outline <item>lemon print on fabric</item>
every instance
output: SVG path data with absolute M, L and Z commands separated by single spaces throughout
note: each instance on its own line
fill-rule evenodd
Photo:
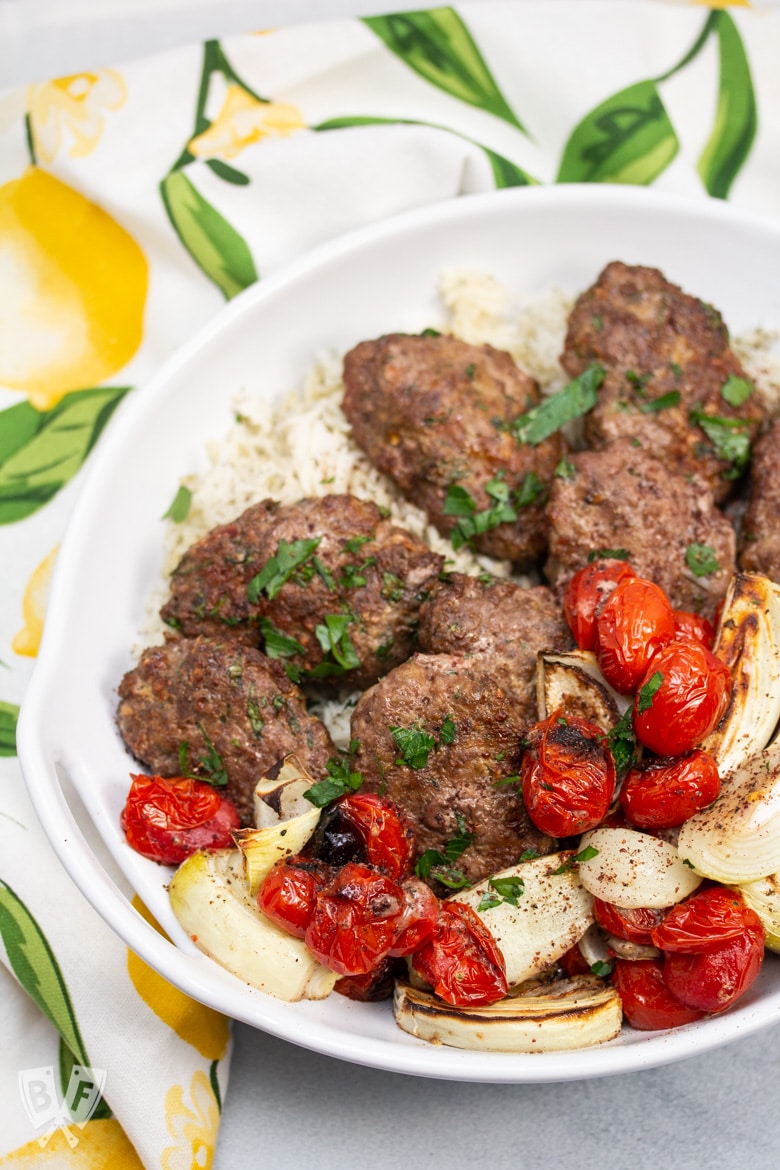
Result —
M 126 87 L 120 75 L 112 70 L 101 70 L 94 72 L 84 72 L 63 77 L 29 88 L 27 102 L 37 158 L 45 162 L 52 162 L 66 139 L 71 139 L 67 154 L 73 157 L 82 157 L 91 153 L 97 146 L 104 128 L 104 112 L 115 110 L 125 103 Z
M 229 84 L 222 109 L 207 130 L 190 140 L 188 147 L 190 153 L 197 158 L 219 157 L 229 159 L 236 157 L 246 147 L 267 137 L 287 137 L 306 128 L 300 110 L 293 105 L 274 101 L 260 101 L 237 84 Z
M 92 386 L 110 378 L 130 360 L 141 343 L 149 266 L 138 244 L 110 215 L 72 188 L 34 165 L 20 178 L 0 186 L 0 269 L 4 274 L 0 296 L 0 384 L 26 393 L 36 410 L 51 410 L 67 392 Z
M 143 1164 L 116 1119 L 90 1120 L 82 1129 L 75 1125 L 70 1130 L 77 1143 L 71 1146 L 62 1130 L 57 1130 L 43 1149 L 36 1138 L 0 1159 L 0 1167 L 15 1170 L 100 1170 L 143 1170 Z
M 229 1022 L 224 1016 L 210 1008 L 197 1002 L 177 989 L 150 967 L 133 952 L 128 950 L 127 965 L 130 978 L 136 991 L 150 1009 L 182 1039 L 194 1047 L 202 1056 L 210 1061 L 220 1060 L 226 1053 L 230 1036 Z M 133 900 L 133 906 L 163 937 L 167 937 L 137 895 Z
M 163 1150 L 161 1162 L 163 1170 L 207 1170 L 212 1164 L 217 1139 L 220 1115 L 216 1099 L 205 1073 L 199 1070 L 193 1075 L 190 1086 L 191 1105 L 185 1101 L 183 1086 L 177 1085 L 171 1087 L 166 1095 L 165 1105 L 168 1130 L 177 1143 Z
M 33 572 L 27 584 L 22 600 L 23 628 L 13 637 L 12 648 L 16 654 L 31 657 L 37 656 L 41 640 L 51 577 L 59 546 L 56 546 L 41 562 Z

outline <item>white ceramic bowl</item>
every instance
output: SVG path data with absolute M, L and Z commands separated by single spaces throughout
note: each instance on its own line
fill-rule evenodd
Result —
M 670 279 L 720 308 L 734 333 L 759 325 L 780 326 L 780 226 L 756 220 L 714 200 L 682 201 L 634 188 L 565 186 L 507 191 L 441 203 L 355 233 L 318 250 L 237 298 L 120 408 L 94 455 L 58 560 L 41 652 L 17 732 L 21 763 L 37 812 L 59 857 L 88 900 L 130 947 L 177 986 L 216 1009 L 305 1047 L 358 1063 L 425 1076 L 467 1081 L 534 1082 L 587 1078 L 656 1065 L 703 1052 L 768 1025 L 780 1017 L 780 962 L 770 957 L 752 991 L 731 1012 L 666 1033 L 624 1032 L 607 1046 L 559 1054 L 510 1055 L 467 1052 L 418 1042 L 395 1027 L 389 1004 L 362 1005 L 334 995 L 322 1003 L 281 1003 L 243 984 L 197 951 L 170 913 L 165 885 L 169 872 L 129 850 L 118 824 L 131 770 L 137 770 L 114 729 L 115 686 L 131 663 L 130 650 L 162 562 L 160 518 L 169 504 L 179 475 L 204 467 L 204 442 L 228 431 L 233 395 L 244 385 L 275 397 L 297 385 L 318 354 L 421 321 L 435 310 L 437 277 L 445 266 L 490 270 L 513 294 L 559 286 L 574 293 L 588 286 L 606 262 L 615 259 L 660 267 Z M 125 894 L 135 889 L 174 940 L 164 940 L 134 911 Z

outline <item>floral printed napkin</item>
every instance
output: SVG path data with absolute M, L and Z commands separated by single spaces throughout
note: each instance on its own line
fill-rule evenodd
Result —
M 780 214 L 780 119 L 770 117 L 780 106 L 780 12 L 646 2 L 528 0 L 524 3 L 486 3 L 281 29 L 197 45 L 116 68 L 97 69 L 9 93 L 0 99 L 0 847 L 0 1166 L 205 1167 L 212 1162 L 227 1077 L 229 1022 L 175 990 L 123 946 L 72 885 L 45 841 L 26 797 L 16 756 L 15 723 L 41 638 L 49 579 L 85 462 L 121 400 L 229 299 L 308 248 L 343 231 L 412 206 L 498 187 L 575 181 L 649 184 L 695 198 L 723 198 L 765 214 Z

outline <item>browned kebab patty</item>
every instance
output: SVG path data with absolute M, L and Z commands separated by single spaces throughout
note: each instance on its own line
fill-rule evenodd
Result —
M 130 752 L 151 772 L 166 777 L 197 775 L 213 783 L 227 782 L 223 792 L 236 804 L 243 823 L 253 823 L 253 792 L 259 779 L 285 755 L 293 752 L 314 775 L 324 772 L 328 759 L 337 754 L 324 723 L 308 713 L 301 691 L 291 683 L 282 666 L 257 650 L 235 642 L 221 643 L 204 638 L 178 640 L 144 650 L 136 667 L 124 676 L 119 687 L 118 728 Z
M 499 685 L 510 693 L 521 718 L 530 724 L 537 720 L 536 668 L 538 652 L 546 650 L 568 650 L 574 643 L 560 604 L 550 589 L 544 586 L 525 588 L 517 582 L 484 576 L 476 577 L 454 572 L 441 578 L 421 607 L 418 640 L 422 652 L 467 655 L 474 669 L 489 673 Z
M 418 608 L 442 568 L 443 558 L 418 539 L 385 519 L 378 505 L 343 493 L 283 505 L 267 499 L 251 507 L 234 521 L 214 529 L 187 551 L 172 576 L 170 597 L 160 613 L 171 628 L 188 637 L 200 634 L 261 646 L 270 655 L 283 658 L 291 674 L 313 671 L 319 682 L 367 686 L 412 652 Z
M 412 818 L 420 853 L 429 850 L 443 851 L 448 842 L 467 832 L 472 841 L 457 864 L 469 884 L 517 862 L 523 851 L 548 852 L 552 842 L 531 824 L 515 781 L 502 786 L 501 781 L 519 774 L 525 719 L 510 690 L 463 656 L 418 654 L 396 668 L 361 696 L 352 715 L 353 766 L 363 774 L 363 787 L 397 802 Z
M 780 583 L 780 457 L 780 418 L 754 445 L 751 466 L 748 506 L 742 522 L 740 564 L 744 570 L 763 574 Z
M 596 362 L 606 369 L 597 404 L 584 421 L 587 444 L 598 449 L 620 438 L 634 438 L 671 468 L 700 476 L 709 483 L 718 502 L 729 496 L 739 463 L 724 455 L 735 434 L 754 439 L 765 414 L 757 394 L 753 394 L 745 371 L 729 346 L 729 333 L 717 309 L 685 293 L 655 269 L 610 262 L 594 284 L 579 297 L 570 316 L 561 363 L 572 377 Z M 695 419 L 705 413 L 713 418 L 705 421 L 708 434 Z M 744 428 L 734 431 L 733 420 L 744 420 Z
M 549 527 L 549 556 L 544 573 L 560 595 L 569 578 L 597 552 L 623 550 L 638 574 L 651 580 L 665 590 L 675 608 L 696 611 L 711 619 L 735 569 L 736 543 L 733 525 L 715 506 L 710 488 L 702 481 L 673 472 L 626 438 L 600 451 L 582 451 L 570 457 L 571 475 L 554 481 L 547 508 Z M 710 551 L 718 568 L 709 570 Z
M 477 551 L 528 566 L 540 558 L 546 545 L 543 506 L 547 486 L 566 446 L 559 432 L 533 446 L 519 443 L 508 428 L 510 424 L 540 401 L 537 384 L 517 367 L 511 356 L 488 345 L 475 346 L 448 335 L 437 336 L 392 334 L 356 345 L 344 358 L 344 409 L 355 440 L 376 467 L 391 477 L 405 496 L 423 509 L 440 532 L 448 535 L 459 521 L 445 509 L 449 488 L 468 493 L 479 513 L 496 505 L 485 487 L 500 475 L 512 498 L 518 491 L 524 503 L 516 509 L 518 519 L 501 523 L 473 539 Z

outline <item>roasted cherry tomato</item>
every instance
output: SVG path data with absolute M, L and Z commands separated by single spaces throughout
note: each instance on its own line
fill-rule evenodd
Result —
M 722 886 L 712 886 L 698 891 L 669 910 L 659 924 L 653 929 L 652 940 L 655 945 L 667 952 L 703 953 L 718 945 L 741 936 L 747 927 L 761 926 L 759 917 L 747 904 L 739 892 Z
M 197 850 L 226 848 L 233 844 L 232 832 L 240 827 L 240 818 L 235 806 L 208 783 L 187 778 L 166 779 L 159 776 L 131 775 L 132 782 L 120 820 L 128 842 L 133 849 L 149 859 L 165 864 L 178 864 Z
M 364 975 L 376 969 L 387 957 L 400 932 L 405 901 L 403 891 L 397 882 L 381 872 L 366 865 L 350 862 L 343 866 L 331 881 L 317 892 L 314 910 L 304 935 L 307 946 L 322 964 L 342 975 Z
M 289 933 L 303 939 L 314 910 L 317 892 L 333 877 L 334 869 L 324 863 L 313 859 L 295 857 L 276 863 L 262 883 L 257 894 L 258 907 L 267 916 Z
M 395 965 L 392 959 L 386 959 L 377 968 L 363 975 L 343 976 L 336 981 L 334 988 L 336 992 L 350 999 L 361 1002 L 374 1002 L 391 998 L 394 992 L 395 980 Z
M 440 912 L 431 940 L 415 953 L 412 964 L 417 974 L 433 987 L 436 994 L 446 1002 L 456 1006 L 476 1005 L 493 1003 L 506 996 L 508 990 L 503 956 L 490 932 L 475 911 L 467 905 L 451 901 L 443 901 L 440 907 Z
M 744 994 L 758 975 L 764 956 L 765 932 L 759 917 L 736 891 L 716 886 L 698 892 L 672 909 L 652 934 L 654 943 L 665 952 L 664 980 L 672 994 L 689 1007 L 712 1013 L 725 1010 Z
M 661 909 L 639 908 L 625 908 L 594 898 L 593 912 L 596 923 L 614 937 L 640 945 L 652 945 L 651 930 L 662 921 L 666 911 Z
M 528 732 L 528 746 L 523 757 L 521 770 L 523 798 L 532 821 L 543 832 L 555 837 L 567 837 L 587 831 L 600 823 L 608 811 L 615 787 L 615 770 L 613 758 L 604 745 L 604 734 L 600 728 L 586 720 L 556 711 Z
M 563 969 L 570 978 L 572 978 L 582 975 L 590 975 L 592 972 L 590 965 L 582 953 L 578 944 L 573 944 L 557 961 L 558 965 Z
M 389 952 L 393 956 L 405 956 L 413 953 L 431 938 L 439 913 L 439 900 L 427 884 L 420 879 L 410 877 L 401 882 L 404 898 L 404 903 L 399 922 L 399 932 Z
M 639 684 L 634 706 L 634 728 L 637 736 L 644 746 L 661 756 L 675 756 L 691 751 L 716 727 L 730 701 L 732 681 L 728 667 L 701 644 L 689 640 L 672 642 L 657 652 L 648 666 Z
M 701 749 L 682 756 L 647 758 L 630 770 L 624 779 L 620 793 L 620 804 L 631 824 L 640 828 L 668 828 L 682 825 L 690 816 L 711 804 L 720 792 L 720 779 L 717 766 L 713 758 Z
M 711 651 L 715 641 L 715 630 L 712 624 L 705 618 L 695 613 L 681 610 L 673 610 L 675 630 L 675 639 L 691 638 L 702 644 Z
M 619 581 L 637 576 L 627 560 L 611 559 L 597 559 L 576 572 L 566 586 L 563 599 L 564 615 L 578 648 L 594 652 L 597 642 L 596 618 Z
M 674 618 L 671 605 L 663 590 L 653 583 L 642 578 L 635 577 L 621 580 L 605 604 L 597 621 L 597 655 L 602 674 L 617 692 L 628 694 L 635 691 L 653 656 L 674 637 Z
M 664 963 L 659 960 L 618 960 L 615 963 L 611 981 L 620 996 L 625 1018 L 634 1029 L 651 1031 L 677 1027 L 701 1019 L 705 1012 L 683 1005 L 669 990 L 664 980 Z
M 356 792 L 339 799 L 339 810 L 342 817 L 355 828 L 363 843 L 368 864 L 381 869 L 393 878 L 399 878 L 411 872 L 416 846 L 414 829 L 409 819 L 397 805 L 381 796 L 371 793 Z

